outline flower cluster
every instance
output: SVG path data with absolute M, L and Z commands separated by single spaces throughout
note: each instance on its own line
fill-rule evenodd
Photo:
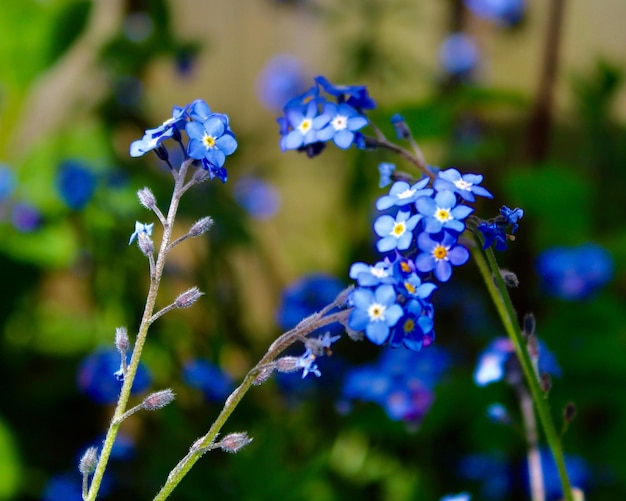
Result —
M 480 186 L 483 176 L 473 174 L 462 174 L 454 168 L 438 172 L 434 178 L 426 176 L 414 184 L 404 181 L 396 181 L 387 194 L 378 199 L 376 206 L 379 211 L 386 211 L 374 222 L 374 229 L 379 238 L 377 248 L 385 257 L 373 266 L 359 262 L 353 264 L 349 275 L 360 285 L 351 296 L 354 309 L 349 319 L 350 328 L 364 332 L 368 339 L 378 345 L 387 343 L 393 347 L 402 345 L 416 351 L 431 344 L 435 338 L 433 317 L 434 309 L 429 298 L 437 287 L 432 278 L 444 283 L 450 279 L 453 267 L 466 263 L 469 258 L 469 251 L 459 243 L 459 238 L 466 228 L 465 219 L 475 210 L 466 203 L 474 202 L 476 196 L 493 197 L 486 189 Z
M 209 174 L 211 179 L 216 177 L 225 183 L 227 179 L 227 172 L 224 166 L 226 156 L 230 155 L 237 149 L 237 142 L 234 134 L 229 125 L 229 119 L 227 115 L 212 112 L 210 108 L 204 100 L 198 99 L 183 107 L 174 106 L 171 117 L 156 128 L 146 130 L 142 139 L 134 141 L 130 147 L 130 155 L 134 157 L 143 156 L 146 152 L 154 150 L 158 157 L 165 161 L 169 160 L 169 154 L 164 144 L 167 139 L 171 139 L 179 143 L 187 158 L 200 162 L 202 166 Z M 188 138 L 188 143 L 184 144 L 182 134 L 183 130 Z
M 277 118 L 281 137 L 280 146 L 282 151 L 289 150 L 305 151 L 310 158 L 317 155 L 324 149 L 326 142 L 332 140 L 337 147 L 346 149 L 355 144 L 359 147 L 364 147 L 363 135 L 358 131 L 367 125 L 369 121 L 362 111 L 375 108 L 375 103 L 370 97 L 365 86 L 341 86 L 333 85 L 324 76 L 316 76 L 314 85 L 304 93 L 288 101 L 283 108 L 284 116 Z M 331 100 L 321 94 L 322 91 L 331 96 Z

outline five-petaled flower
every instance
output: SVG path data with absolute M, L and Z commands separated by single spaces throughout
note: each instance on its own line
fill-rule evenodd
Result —
M 384 343 L 389 336 L 389 331 L 391 327 L 395 326 L 403 313 L 402 307 L 396 303 L 396 292 L 393 286 L 384 284 L 379 286 L 373 291 L 369 289 L 361 288 L 356 289 L 351 296 L 354 307 L 350 315 L 348 322 L 350 328 L 359 331 L 365 331 L 365 335 L 374 343 L 379 345 Z

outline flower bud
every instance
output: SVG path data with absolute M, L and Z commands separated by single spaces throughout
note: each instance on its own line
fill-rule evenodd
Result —
M 145 398 L 141 405 L 144 409 L 148 411 L 152 411 L 160 409 L 166 406 L 170 403 L 175 399 L 175 395 L 171 389 L 168 389 L 157 392 L 151 394 Z
M 510 288 L 515 288 L 519 286 L 519 280 L 516 274 L 508 270 L 502 269 L 501 268 L 500 273 L 502 278 L 505 283 L 506 286 Z
M 208 171 L 201 167 L 200 167 L 195 170 L 195 171 L 192 176 L 192 181 L 195 183 L 200 183 L 210 178 L 210 175 Z
M 156 206 L 156 198 L 148 187 L 145 187 L 139 190 L 138 190 L 137 194 L 140 204 L 149 210 L 153 210 Z
M 260 370 L 253 382 L 253 385 L 257 386 L 262 384 L 270 378 L 276 368 L 275 364 L 270 364 L 261 370 Z
M 147 256 L 152 255 L 154 251 L 154 245 L 151 238 L 145 233 L 139 233 L 137 237 L 138 245 L 142 253 Z
M 80 459 L 78 468 L 80 473 L 84 475 L 90 474 L 94 472 L 96 468 L 98 460 L 98 451 L 97 447 L 89 447 Z
M 299 357 L 288 356 L 284 356 L 276 360 L 276 364 L 275 367 L 278 372 L 287 373 L 294 372 L 300 369 L 301 367 L 299 364 Z
M 117 327 L 115 335 L 115 345 L 118 351 L 123 355 L 127 352 L 129 344 L 128 333 L 126 327 Z
M 540 378 L 540 384 L 542 391 L 547 392 L 545 393 L 549 392 L 552 387 L 552 381 L 551 376 L 547 373 L 543 372 L 545 373 L 541 373 Z
M 577 413 L 577 409 L 575 404 L 572 402 L 568 402 L 564 408 L 563 413 L 563 418 L 567 424 L 568 423 L 571 422 L 575 417 Z
M 528 313 L 524 316 L 523 323 L 523 335 L 528 336 L 534 335 L 536 326 L 536 321 L 533 313 Z
M 193 287 L 180 294 L 176 299 L 174 303 L 177 308 L 185 308 L 189 307 L 199 299 L 204 293 L 200 292 L 197 287 Z
M 246 432 L 239 432 L 230 434 L 220 441 L 218 445 L 223 450 L 231 453 L 235 453 L 247 445 L 253 440 L 249 437 Z
M 194 223 L 191 227 L 189 231 L 189 236 L 196 237 L 205 233 L 210 229 L 213 224 L 213 219 L 210 217 L 204 217 Z

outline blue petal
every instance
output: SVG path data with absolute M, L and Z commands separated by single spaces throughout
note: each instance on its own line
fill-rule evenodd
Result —
M 225 134 L 216 140 L 216 146 L 226 155 L 230 155 L 236 150 L 238 145 L 237 142 L 233 136 L 229 134 Z
M 382 345 L 387 339 L 389 335 L 389 328 L 386 323 L 381 321 L 376 321 L 378 322 L 370 323 L 367 327 L 365 333 L 369 340 L 378 345 Z

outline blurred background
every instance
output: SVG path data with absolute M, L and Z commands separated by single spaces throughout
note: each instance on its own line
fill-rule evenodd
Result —
M 164 211 L 171 195 L 171 176 L 154 155 L 131 160 L 128 144 L 169 117 L 173 106 L 204 98 L 214 111 L 228 114 L 240 148 L 227 161 L 229 182 L 212 181 L 191 192 L 181 204 L 178 235 L 197 219 L 209 215 L 216 221 L 208 237 L 185 242 L 171 254 L 157 305 L 166 306 L 182 291 L 196 284 L 206 294 L 193 308 L 168 314 L 152 326 L 136 388 L 138 400 L 148 391 L 173 387 L 177 402 L 156 413 L 138 414 L 124 422 L 105 481 L 102 499 L 150 499 L 192 442 L 207 431 L 226 396 L 278 335 L 334 298 L 349 283 L 348 270 L 353 261 L 375 262 L 374 202 L 380 196 L 378 163 L 403 161 L 386 152 L 340 151 L 331 146 L 315 159 L 280 150 L 277 119 L 285 101 L 312 86 L 312 77 L 323 73 L 332 83 L 365 84 L 379 107 L 368 116 L 392 138 L 391 115 L 402 113 L 431 165 L 483 174 L 495 200 L 479 201 L 476 214 L 489 219 L 504 205 L 526 210 L 516 240 L 498 258 L 521 279 L 512 296 L 520 314 L 535 313 L 538 336 L 553 356 L 550 400 L 558 427 L 565 404 L 573 401 L 579 411 L 563 438 L 571 476 L 593 501 L 626 499 L 626 398 L 626 307 L 626 231 L 624 227 L 626 175 L 625 1 L 621 0 L 213 0 L 107 0 L 0 0 L 0 380 L 0 499 L 80 500 L 78 461 L 85 448 L 102 441 L 119 388 L 112 374 L 120 365 L 112 344 L 116 326 L 137 330 L 148 285 L 145 257 L 127 242 L 136 221 L 152 222 L 155 217 L 136 202 L 136 190 L 149 185 Z M 447 493 L 466 491 L 481 500 L 526 500 L 525 453 L 515 393 L 504 381 L 478 387 L 473 378 L 483 351 L 504 334 L 471 262 L 435 294 L 437 343 L 417 354 L 341 339 L 319 363 L 323 377 L 280 376 L 251 391 L 222 431 L 247 431 L 255 440 L 240 454 L 208 453 L 180 485 L 172 499 L 317 500 L 435 500 Z M 494 402 L 507 409 L 508 418 L 494 417 Z M 558 487 L 548 487 L 548 499 L 559 499 Z

